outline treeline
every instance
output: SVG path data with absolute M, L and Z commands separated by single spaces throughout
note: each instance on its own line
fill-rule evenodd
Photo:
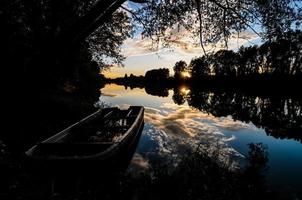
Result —
M 242 77 L 275 77 L 302 76 L 302 35 L 301 31 L 287 33 L 286 39 L 281 39 L 274 41 L 268 41 L 260 46 L 241 47 L 237 52 L 230 50 L 221 50 L 192 60 L 188 66 L 182 61 L 181 63 L 185 66 L 184 70 L 188 71 L 191 75 L 191 79 L 198 79 L 208 77 L 216 77 L 220 78 L 227 77 L 231 78 Z M 178 61 L 174 68 L 180 63 Z
M 139 85 L 143 86 L 149 83 L 156 84 L 154 83 L 169 84 L 184 82 L 202 82 L 205 86 L 207 81 L 211 81 L 211 84 L 218 86 L 223 81 L 245 81 L 258 80 L 267 82 L 268 80 L 272 82 L 281 79 L 287 81 L 285 84 L 291 81 L 301 81 L 302 71 L 302 31 L 288 32 L 286 37 L 281 39 L 268 41 L 260 46 L 255 45 L 247 47 L 241 47 L 238 51 L 228 50 L 220 50 L 194 59 L 188 64 L 184 61 L 178 61 L 173 68 L 174 74 L 171 78 L 169 74 L 169 69 L 165 68 L 157 69 L 153 69 L 146 72 L 144 76 L 138 76 L 132 75 L 112 80 L 114 82 L 137 86 Z M 259 82 L 259 84 L 264 82 Z
M 152 85 L 154 86 L 159 85 L 162 87 L 163 85 L 167 86 L 172 87 L 174 80 L 171 76 L 170 78 L 170 72 L 168 68 L 160 68 L 158 69 L 153 69 L 146 72 L 144 76 L 142 75 L 138 76 L 131 74 L 128 77 L 128 74 L 125 74 L 124 77 L 116 78 L 114 79 L 106 78 L 106 83 L 114 83 L 132 88 L 137 88 L 135 87 L 143 88 L 148 85 Z

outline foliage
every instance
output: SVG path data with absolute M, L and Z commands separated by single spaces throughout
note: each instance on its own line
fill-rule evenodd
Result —
M 210 62 L 210 58 L 209 60 L 208 57 L 202 56 L 204 57 L 200 57 L 192 59 L 190 63 L 189 68 L 191 72 L 192 78 L 201 77 L 207 76 L 211 74 L 211 70 L 209 62 Z
M 173 68 L 174 72 L 174 78 L 177 79 L 181 79 L 182 77 L 182 73 L 187 71 L 187 65 L 185 61 L 180 61 L 176 62 Z
M 263 35 L 271 41 L 275 41 L 287 37 L 286 32 L 300 26 L 301 12 L 300 4 L 294 0 L 267 1 L 235 0 L 218 1 L 214 0 L 184 0 L 176 1 L 164 0 L 132 1 L 140 4 L 136 7 L 134 6 L 127 8 L 123 5 L 121 9 L 117 9 L 124 1 L 98 1 L 94 0 L 84 1 L 78 0 L 74 1 L 38 0 L 18 1 L 1 1 L 1 23 L 3 30 L 0 34 L 2 46 L 2 55 L 8 61 L 12 61 L 12 65 L 17 67 L 19 71 L 27 72 L 24 76 L 38 77 L 46 74 L 53 79 L 62 79 L 62 73 L 76 74 L 76 69 L 72 66 L 66 66 L 69 60 L 79 55 L 77 49 L 87 48 L 92 55 L 89 59 L 95 59 L 101 67 L 116 64 L 121 65 L 124 58 L 120 50 L 123 41 L 131 36 L 132 30 L 131 19 L 142 24 L 142 35 L 152 38 L 156 41 L 163 40 L 167 42 L 178 40 L 172 36 L 174 30 L 183 30 L 200 36 L 200 44 L 215 43 L 224 39 L 226 46 L 228 38 L 234 33 L 247 29 L 254 30 L 253 26 L 258 23 L 263 26 L 265 31 Z M 79 46 L 60 49 L 60 43 L 67 45 L 66 41 L 69 36 L 74 39 L 76 30 L 83 30 L 91 35 Z M 224 73 L 233 73 L 234 69 L 227 69 Z M 43 68 L 41 63 L 50 65 Z M 112 3 L 116 6 L 111 8 Z M 128 13 L 120 10 L 125 9 Z M 218 63 L 216 67 L 220 68 Z
M 301 42 L 302 33 L 298 31 L 287 33 L 286 39 L 279 39 L 273 42 L 271 41 L 266 42 L 259 47 L 256 45 L 248 47 L 242 47 L 236 52 L 229 50 L 220 50 L 215 53 L 208 54 L 198 58 L 193 59 L 189 65 L 193 79 L 203 78 L 207 76 L 226 77 L 230 78 L 241 77 L 267 75 L 278 77 L 285 76 L 299 76 L 302 72 L 301 57 L 302 47 Z
M 259 35 L 255 28 L 255 25 L 263 26 L 264 31 L 261 36 L 270 40 L 283 37 L 285 32 L 292 30 L 292 27 L 301 28 L 301 5 L 299 1 L 295 0 L 264 1 L 240 0 L 227 0 L 223 1 L 211 0 L 186 0 L 174 1 L 166 0 L 162 1 L 156 0 L 149 0 L 134 11 L 135 15 L 135 19 L 143 24 L 143 35 L 149 37 L 153 38 L 158 41 L 161 40 L 168 42 L 173 42 L 173 37 L 171 37 L 171 29 L 181 30 L 183 27 L 189 33 L 194 33 L 193 36 L 199 36 L 201 45 L 217 42 L 223 40 L 226 46 L 229 38 L 232 34 L 248 29 Z
M 145 78 L 147 82 L 159 83 L 159 81 L 164 81 L 168 79 L 169 77 L 169 69 L 165 68 L 159 68 L 161 69 L 156 69 L 150 70 L 145 73 Z
M 216 76 L 227 76 L 232 77 L 236 76 L 236 72 L 238 67 L 238 61 L 236 53 L 230 50 L 221 50 L 213 54 L 213 58 L 211 60 L 213 65 L 213 69 Z
M 39 1 L 35 0 L 19 1 L 7 1 L 1 2 L 1 22 L 2 30 L 0 34 L 2 55 L 5 62 L 9 62 L 19 72 L 21 72 L 23 77 L 29 77 L 28 80 L 36 79 L 36 82 L 47 82 L 55 80 L 59 81 L 69 79 L 73 76 L 75 80 L 82 76 L 77 72 L 80 64 L 75 61 L 82 60 L 82 65 L 90 68 L 88 63 L 93 60 L 98 62 L 99 67 L 103 68 L 107 65 L 117 64 L 121 64 L 124 58 L 121 54 L 120 49 L 122 44 L 125 39 L 131 36 L 132 31 L 132 27 L 129 23 L 129 17 L 125 12 L 118 10 L 108 17 L 107 20 L 84 41 L 76 45 L 67 42 L 68 38 L 72 35 L 71 31 L 73 25 L 78 23 L 80 19 L 89 13 L 95 4 L 96 0 L 83 1 L 79 0 L 73 1 L 67 1 L 45 0 Z M 100 69 L 96 70 L 92 69 L 91 73 L 95 73 L 93 79 L 97 78 Z M 48 84 L 53 86 L 53 82 Z M 93 61 L 90 65 L 94 65 Z
M 122 61 L 126 58 L 121 54 L 121 47 L 125 39 L 131 37 L 132 32 L 133 28 L 129 21 L 129 16 L 124 12 L 120 11 L 114 13 L 109 20 L 105 24 L 100 27 L 87 38 L 89 45 L 89 50 L 93 56 L 94 60 L 98 61 L 98 63 L 102 68 L 109 64 L 108 61 L 108 57 L 112 64 L 123 65 Z

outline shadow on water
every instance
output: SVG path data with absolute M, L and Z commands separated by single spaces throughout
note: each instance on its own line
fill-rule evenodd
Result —
M 277 199 L 284 199 L 279 197 L 277 198 L 276 193 L 270 191 L 265 182 L 265 175 L 267 168 L 268 155 L 266 147 L 262 144 L 250 144 L 250 150 L 248 156 L 249 163 L 245 169 L 241 171 L 235 171 L 229 168 L 229 163 L 218 163 L 219 150 L 214 152 L 214 156 L 209 157 L 206 149 L 199 147 L 192 151 L 188 151 L 186 156 L 181 157 L 178 165 L 173 167 L 170 165 L 160 164 L 154 167 L 152 174 L 146 174 L 142 173 L 134 175 L 124 170 L 116 171 L 100 169 L 92 171 L 88 168 L 79 171 L 76 165 L 68 171 L 55 171 L 51 168 L 40 171 L 27 171 L 22 163 L 11 163 L 2 175 L 1 184 L 5 181 L 7 185 L 2 185 L 0 192 L 1 199 L 96 199 L 159 199 L 171 198 L 176 199 L 250 199 L 265 197 L 266 198 L 273 197 Z M 0 172 L 4 171 L 3 167 Z

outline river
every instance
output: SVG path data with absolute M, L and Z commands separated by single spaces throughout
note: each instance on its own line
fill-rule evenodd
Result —
M 98 104 L 108 106 L 117 106 L 121 108 L 125 108 L 131 105 L 141 105 L 145 107 L 145 125 L 137 148 L 129 168 L 134 171 L 141 170 L 146 172 L 151 171 L 153 166 L 159 163 L 175 164 L 177 156 L 183 154 L 187 148 L 194 148 L 198 145 L 202 145 L 211 151 L 219 148 L 221 154 L 220 159 L 232 161 L 233 168 L 240 168 L 245 166 L 249 143 L 261 143 L 266 146 L 269 158 L 267 176 L 267 181 L 275 188 L 287 191 L 302 191 L 302 164 L 301 99 L 286 97 L 275 97 L 251 95 L 218 91 L 197 91 L 185 86 L 181 86 L 173 90 L 151 92 L 146 88 L 130 88 L 113 84 L 109 84 L 102 88 Z

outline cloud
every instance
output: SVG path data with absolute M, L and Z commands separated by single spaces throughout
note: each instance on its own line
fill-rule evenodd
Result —
M 122 49 L 122 54 L 127 57 L 136 56 L 141 56 L 156 52 L 151 48 L 152 43 L 150 39 L 144 39 L 134 38 L 132 39 L 127 39 L 124 43 Z
M 157 48 L 156 46 L 155 49 L 151 39 L 147 38 L 138 38 L 138 37 L 131 39 L 127 39 L 124 43 L 122 50 L 122 52 L 126 57 L 141 56 L 152 54 L 156 54 L 160 57 L 179 56 L 189 56 L 193 57 L 202 55 L 203 53 L 202 49 L 199 43 L 194 40 L 187 31 L 183 30 L 179 32 L 171 31 L 172 34 L 169 39 L 171 43 L 168 48 L 159 41 Z M 245 32 L 241 32 L 239 36 L 235 34 L 230 37 L 228 44 L 228 49 L 236 49 L 239 47 L 259 38 L 256 34 L 246 31 Z M 217 51 L 224 48 L 222 45 L 225 44 L 221 42 L 215 45 L 211 44 L 205 46 L 206 51 Z

